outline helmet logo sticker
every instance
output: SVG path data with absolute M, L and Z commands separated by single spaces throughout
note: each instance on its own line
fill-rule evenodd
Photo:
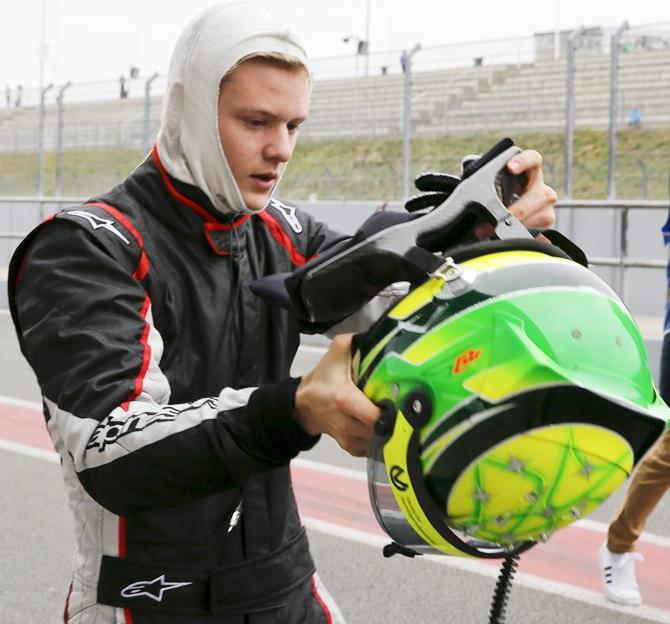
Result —
M 482 349 L 470 349 L 458 355 L 454 364 L 453 371 L 454 374 L 459 374 L 465 371 L 466 368 L 471 364 L 477 361 L 482 353 Z
M 408 484 L 401 478 L 405 473 L 404 469 L 397 465 L 393 465 L 390 469 L 389 473 L 391 482 L 396 489 L 400 491 L 404 491 L 408 489 Z

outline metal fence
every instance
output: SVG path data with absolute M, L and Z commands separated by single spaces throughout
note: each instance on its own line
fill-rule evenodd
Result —
M 595 272 L 615 290 L 634 314 L 662 316 L 666 295 L 666 255 L 660 230 L 668 215 L 669 203 L 658 201 L 561 201 L 557 208 L 557 227 L 585 250 Z M 6 266 L 14 250 L 26 233 L 46 217 L 62 208 L 79 204 L 83 199 L 74 197 L 50 198 L 0 196 L 0 266 Z M 353 233 L 370 214 L 379 209 L 379 202 L 308 202 L 297 202 L 303 208 L 334 229 L 346 233 Z M 390 202 L 386 208 L 402 210 L 401 202 Z
M 554 165 L 561 170 L 561 185 L 565 197 L 572 197 L 574 130 L 581 128 L 609 129 L 609 198 L 616 198 L 617 130 L 627 126 L 670 127 L 670 24 L 630 26 L 626 23 L 614 28 L 585 28 L 557 33 L 540 33 L 531 37 L 387 51 L 360 53 L 368 48 L 358 39 L 349 55 L 314 60 L 314 88 L 312 112 L 302 132 L 307 138 L 326 139 L 369 137 L 404 137 L 402 167 L 397 188 L 408 187 L 411 137 L 494 131 L 504 133 L 547 131 L 566 133 L 563 161 Z M 39 155 L 32 188 L 39 194 L 44 188 L 45 151 L 56 154 L 56 190 L 61 189 L 61 154 L 65 150 L 105 147 L 146 151 L 158 128 L 161 97 L 166 87 L 164 74 L 122 76 L 115 80 L 81 84 L 47 85 L 41 89 L 7 87 L 0 103 L 0 153 L 34 152 Z M 651 163 L 641 163 L 641 176 Z M 3 180 L 6 193 L 10 181 Z

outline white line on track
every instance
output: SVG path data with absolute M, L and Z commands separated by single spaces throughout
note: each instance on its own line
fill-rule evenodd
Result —
M 541 591 L 619 613 L 624 613 L 635 616 L 643 620 L 665 624 L 670 624 L 670 611 L 646 606 L 627 607 L 613 604 L 607 601 L 601 593 L 585 590 L 575 586 L 520 572 L 514 576 L 514 584 L 531 589 Z M 389 539 L 307 517 L 303 517 L 304 524 L 308 529 L 380 549 L 390 541 Z M 431 562 L 472 573 L 494 578 L 498 577 L 499 569 L 474 559 L 434 555 L 423 555 Z
M 367 476 L 364 471 L 347 468 L 331 464 L 323 463 L 298 457 L 292 460 L 291 464 L 294 466 L 301 467 L 308 469 L 317 470 L 336 476 L 341 476 L 362 481 L 367 481 Z
M 11 397 L 0 395 L 0 403 L 17 406 L 22 408 L 31 409 L 41 413 L 43 409 L 42 404 L 36 402 L 28 401 L 23 400 Z
M 31 457 L 55 463 L 60 461 L 59 455 L 55 452 L 37 448 L 23 444 L 13 442 L 0 439 L 0 450 L 4 450 Z

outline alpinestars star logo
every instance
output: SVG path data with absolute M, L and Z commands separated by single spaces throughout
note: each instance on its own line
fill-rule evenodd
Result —
M 295 207 L 284 204 L 274 199 L 269 202 L 273 207 L 277 209 L 284 218 L 294 232 L 300 234 L 303 230 L 302 226 L 296 215 L 296 211 Z
M 72 211 L 66 213 L 86 219 L 90 224 L 94 230 L 100 229 L 104 229 L 114 234 L 127 244 L 131 243 L 114 225 L 114 221 L 110 219 L 105 219 L 98 216 L 87 211 L 79 210 Z
M 127 586 L 121 590 L 121 596 L 125 598 L 138 598 L 144 596 L 149 598 L 157 602 L 162 602 L 164 593 L 181 587 L 187 586 L 192 584 L 192 582 L 167 582 L 165 579 L 165 574 L 164 574 L 150 581 L 137 581 Z

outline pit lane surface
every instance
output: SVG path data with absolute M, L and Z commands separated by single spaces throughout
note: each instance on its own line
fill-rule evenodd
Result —
M 339 603 L 350 624 L 426 624 L 487 622 L 489 606 L 498 570 L 497 564 L 451 557 L 383 558 L 380 550 L 387 541 L 376 524 L 368 503 L 364 474 L 364 461 L 345 456 L 332 441 L 323 439 L 316 448 L 294 462 L 293 471 L 298 500 L 322 578 Z M 0 622 L 10 624 L 47 624 L 60 621 L 71 568 L 72 546 L 71 524 L 57 463 L 40 414 L 39 395 L 32 373 L 19 354 L 7 315 L 0 315 L 0 451 L 0 527 L 2 531 L 0 578 Z M 614 607 L 600 595 L 596 565 L 597 549 L 604 536 L 605 523 L 621 497 L 621 491 L 588 519 L 555 534 L 552 539 L 523 555 L 510 598 L 506 622 L 518 624 L 582 622 L 592 624 L 605 623 L 670 622 L 670 593 L 667 589 L 670 564 L 670 504 L 664 501 L 651 518 L 639 548 L 647 560 L 638 566 L 638 575 L 646 602 L 644 607 Z M 293 366 L 296 374 L 310 367 L 320 354 L 319 347 L 305 347 Z

